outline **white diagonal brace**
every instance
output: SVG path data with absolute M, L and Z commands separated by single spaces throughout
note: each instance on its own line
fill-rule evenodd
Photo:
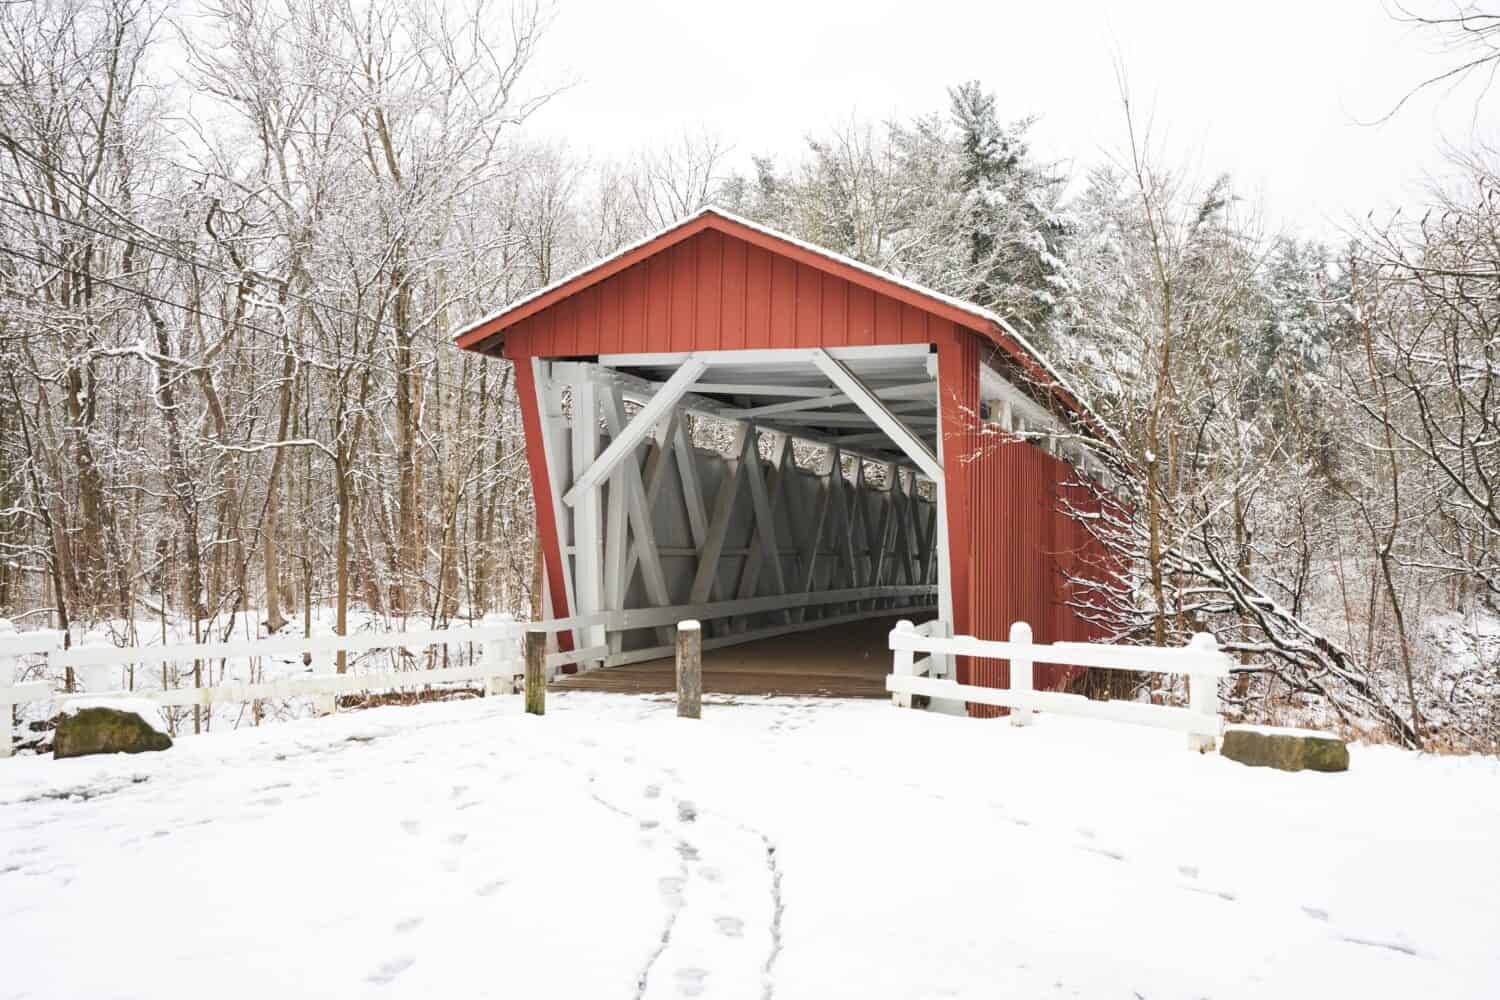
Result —
M 816 579 L 817 565 L 833 500 L 833 486 L 831 478 L 820 477 L 821 481 L 817 482 L 815 488 L 815 513 L 812 518 L 805 558 L 801 567 L 802 578 L 798 589 L 804 592 L 810 592 Z
M 695 450 L 690 440 L 684 420 L 677 420 L 672 440 L 678 473 L 694 546 L 701 550 L 705 542 L 708 529 L 708 519 L 697 468 Z
M 935 481 L 941 481 L 943 474 L 942 467 L 937 458 L 920 437 L 887 408 L 883 402 L 843 363 L 835 359 L 823 349 L 813 351 L 813 360 L 816 366 L 839 388 L 878 426 L 889 435 L 901 449 L 924 473 Z
M 576 478 L 571 488 L 563 497 L 564 502 L 572 507 L 583 491 L 603 481 L 620 461 L 633 452 L 636 447 L 707 369 L 708 365 L 696 356 L 689 356 L 661 388 L 611 442 L 607 448 Z
M 668 606 L 672 603 L 661 564 L 652 517 L 652 509 L 649 503 L 636 456 L 632 452 L 622 467 L 621 481 L 624 488 L 625 509 L 632 536 L 632 541 L 646 586 L 647 595 L 655 606 Z M 620 397 L 617 389 L 612 389 L 602 400 L 606 422 L 612 431 L 624 423 Z M 627 576 L 622 587 L 622 597 L 630 582 Z
M 763 544 L 763 529 L 758 519 L 755 524 L 741 577 L 738 594 L 740 598 L 755 597 L 761 570 L 768 560 L 780 567 L 779 544 L 772 535 L 772 544 L 768 547 Z M 788 472 L 788 463 L 792 462 L 791 439 L 785 435 L 778 435 L 772 447 L 770 479 L 766 486 L 773 526 L 787 486 Z M 789 524 L 794 519 L 788 517 Z
M 746 469 L 756 527 L 755 537 L 762 551 L 762 561 L 770 568 L 775 593 L 785 593 L 785 583 L 776 534 L 774 512 L 752 430 L 750 444 L 746 451 L 747 465 Z M 785 438 L 781 443 L 785 447 Z
M 851 402 L 847 394 L 830 390 L 826 395 L 766 405 L 745 410 L 742 415 L 746 418 L 757 417 L 804 410 L 826 408 L 845 405 Z M 883 400 L 900 399 L 926 399 L 930 402 L 936 398 L 936 386 L 931 380 L 918 383 L 887 387 L 875 391 L 876 395 Z
M 729 458 L 715 501 L 704 542 L 700 549 L 698 563 L 688 603 L 695 605 L 706 603 L 718 588 L 718 573 L 720 558 L 725 542 L 740 484 L 746 467 L 745 448 L 749 425 L 737 424 L 734 432 L 735 438 L 731 454 L 735 457 Z
M 646 505 L 648 510 L 655 510 L 666 478 L 670 443 L 681 424 L 674 410 L 659 426 L 659 434 L 647 462 L 646 481 Z M 626 559 L 623 580 L 624 587 L 627 591 L 634 577 L 640 555 L 638 548 L 632 546 Z

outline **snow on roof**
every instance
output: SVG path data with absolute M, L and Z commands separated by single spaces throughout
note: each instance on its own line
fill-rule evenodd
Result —
M 1086 400 L 1007 319 L 990 310 L 822 247 L 715 206 L 705 206 L 695 212 L 617 250 L 611 254 L 575 270 L 567 275 L 514 301 L 463 327 L 455 336 L 457 340 L 528 305 L 613 262 L 647 246 L 668 234 L 703 218 L 714 216 L 887 283 L 894 285 L 962 312 L 991 325 L 1012 341 L 1053 380 L 1055 388 L 1067 393 L 1101 430 L 1111 433 Z

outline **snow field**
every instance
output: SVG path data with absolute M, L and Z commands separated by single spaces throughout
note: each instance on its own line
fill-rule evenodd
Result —
M 0 765 L 0 941 L 0 997 L 195 997 L 333 996 L 716 997 L 774 998 L 991 996 L 1178 997 L 1491 997 L 1500 992 L 1500 763 L 1355 746 L 1347 775 L 1283 774 L 1184 751 L 1179 734 L 1045 715 L 1031 729 L 893 709 L 886 703 L 774 699 L 710 700 L 701 722 L 675 719 L 670 701 L 572 692 L 551 698 L 547 717 L 523 717 L 518 697 L 395 707 L 182 740 L 166 754 L 67 760 L 22 757 Z

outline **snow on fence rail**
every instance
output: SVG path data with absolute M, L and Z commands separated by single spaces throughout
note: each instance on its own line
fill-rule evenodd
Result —
M 898 706 L 909 707 L 912 695 L 1005 707 L 1014 710 L 1012 724 L 1027 725 L 1037 710 L 1076 715 L 1185 731 L 1192 750 L 1211 749 L 1223 725 L 1219 712 L 1218 680 L 1229 675 L 1233 662 L 1209 633 L 1198 633 L 1186 648 L 1141 647 L 1069 642 L 1034 644 L 1030 627 L 1025 621 L 1012 624 L 1009 641 L 981 640 L 971 636 L 944 637 L 935 633 L 943 629 L 932 622 L 920 629 L 903 620 L 890 633 L 889 646 L 895 653 L 893 668 L 886 685 Z M 1079 695 L 1033 690 L 1033 665 L 1041 663 L 1183 675 L 1189 677 L 1189 708 L 1160 706 L 1123 701 L 1095 701 Z M 1010 660 L 1010 688 L 1005 689 L 963 684 L 934 676 L 923 676 L 940 657 L 964 656 Z M 919 661 L 916 653 L 929 654 Z
M 11 724 L 14 705 L 43 701 L 62 703 L 84 699 L 148 700 L 162 706 L 187 706 L 312 696 L 320 713 L 333 711 L 336 695 L 361 690 L 402 690 L 455 682 L 484 681 L 486 696 L 514 684 L 525 674 L 519 639 L 526 630 L 555 632 L 597 624 L 598 615 L 519 624 L 509 614 L 489 615 L 479 624 L 412 631 L 307 637 L 274 636 L 262 639 L 131 647 L 85 646 L 64 647 L 62 632 L 47 630 L 16 634 L 6 622 L 0 622 L 0 758 L 12 752 Z M 191 688 L 108 690 L 108 669 L 133 664 L 277 656 L 292 657 L 305 654 L 312 656 L 312 673 L 255 682 L 230 682 Z M 338 653 L 379 649 L 417 651 L 432 647 L 471 643 L 479 646 L 480 654 L 467 665 L 429 669 L 336 672 Z M 70 667 L 83 680 L 84 692 L 57 692 L 51 680 L 16 683 L 14 673 L 21 656 L 45 655 L 49 666 L 60 672 Z M 549 654 L 548 674 L 590 650 Z

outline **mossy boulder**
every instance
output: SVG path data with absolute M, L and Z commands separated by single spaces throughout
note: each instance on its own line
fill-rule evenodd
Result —
M 1268 727 L 1232 725 L 1225 728 L 1220 749 L 1221 755 L 1249 766 L 1270 767 L 1286 771 L 1312 770 L 1326 772 L 1338 772 L 1348 770 L 1349 756 L 1345 742 L 1337 737 L 1314 731 Z
M 54 758 L 60 758 L 112 753 L 135 753 L 164 750 L 173 746 L 170 737 L 154 728 L 136 713 L 107 707 L 89 707 L 64 717 L 58 722 L 54 735 Z

